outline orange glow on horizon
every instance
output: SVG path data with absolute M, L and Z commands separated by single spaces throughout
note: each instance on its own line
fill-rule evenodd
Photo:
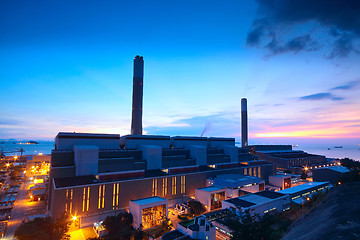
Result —
M 251 137 L 256 138 L 360 138 L 360 127 L 356 126 L 357 127 L 350 127 L 343 124 L 335 124 L 327 125 L 322 125 L 300 126 L 292 126 L 286 127 L 272 128 L 267 131 L 251 134 Z

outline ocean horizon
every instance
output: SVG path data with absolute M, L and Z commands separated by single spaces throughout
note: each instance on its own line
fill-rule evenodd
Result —
M 314 154 L 322 155 L 328 158 L 350 158 L 355 160 L 360 161 L 360 146 L 357 144 L 350 144 L 318 143 L 314 143 L 308 144 L 304 143 L 293 146 L 293 150 L 302 150 L 309 153 Z M 16 152 L 22 147 L 24 151 L 23 155 L 51 154 L 51 150 L 55 149 L 54 148 L 54 141 L 44 141 L 42 140 L 36 141 L 40 144 L 26 144 L 27 141 L 9 140 L 1 140 L 0 147 L 5 153 L 6 156 L 11 156 L 20 155 L 20 152 Z M 236 144 L 237 146 L 241 146 L 240 144 Z

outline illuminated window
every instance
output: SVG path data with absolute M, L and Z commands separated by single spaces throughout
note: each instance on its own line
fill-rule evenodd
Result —
M 70 194 L 70 203 L 69 212 L 71 215 L 72 211 L 72 205 L 73 193 L 73 189 L 71 189 Z
M 86 188 L 83 188 L 83 197 L 82 212 L 86 211 L 85 210 L 85 206 L 86 198 Z
M 167 194 L 167 178 L 163 178 L 163 196 L 165 197 Z
M 65 207 L 65 211 L 71 213 L 72 209 L 72 205 L 73 193 L 73 189 L 70 190 L 70 192 L 67 188 L 66 193 L 66 198 Z
M 186 188 L 185 185 L 186 187 L 186 183 L 185 180 L 186 182 L 185 176 L 181 176 L 181 192 L 182 194 L 185 193 Z
M 88 187 L 87 190 L 87 204 L 86 211 L 89 211 L 89 206 L 90 192 L 90 187 Z
M 119 204 L 119 183 L 117 183 L 117 190 L 116 203 L 117 207 Z
M 99 190 L 98 203 L 98 209 L 102 208 L 101 207 L 101 185 L 99 185 Z
M 119 191 L 119 183 L 114 183 L 113 186 L 113 209 L 117 209 L 118 207 Z
M 253 169 L 252 167 L 253 172 L 253 176 L 257 177 L 257 173 L 256 168 L 255 166 Z
M 172 195 L 176 195 L 176 177 L 172 177 Z
M 157 179 L 153 179 L 152 195 L 153 196 L 157 196 L 157 186 L 158 188 L 157 183 Z
M 258 167 L 258 177 L 261 177 L 261 169 L 262 168 Z
M 248 173 L 247 168 L 244 168 L 244 175 L 248 175 Z
M 69 194 L 68 193 L 68 188 L 66 191 L 66 197 L 65 208 L 65 212 L 69 211 L 68 210 L 68 198 Z
M 103 185 L 103 187 L 102 191 L 103 189 L 102 194 L 102 208 L 106 207 L 104 206 L 105 192 L 105 185 Z
M 83 197 L 82 212 L 90 210 L 89 209 L 89 203 L 90 191 L 90 187 L 84 187 L 83 190 Z M 85 207 L 86 205 L 86 209 Z

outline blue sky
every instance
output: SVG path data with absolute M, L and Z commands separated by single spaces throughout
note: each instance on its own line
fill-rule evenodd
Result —
M 144 93 L 144 131 L 149 134 L 184 135 L 199 136 L 206 126 L 205 136 L 239 137 L 240 113 L 240 98 L 248 98 L 250 142 L 275 141 L 285 141 L 289 138 L 309 139 L 344 138 L 360 144 L 360 94 L 359 42 L 360 28 L 352 23 L 360 20 L 355 11 L 359 6 L 348 1 L 334 1 L 337 8 L 349 13 L 340 15 L 322 7 L 323 0 L 316 0 L 309 8 L 310 0 L 300 1 L 295 7 L 289 0 L 279 0 L 272 3 L 263 0 L 249 1 L 172 1 L 137 1 L 133 3 L 118 1 L 1 1 L 0 6 L 0 102 L 0 138 L 39 139 L 52 139 L 59 131 L 98 132 L 128 134 L 130 129 L 133 57 L 138 54 L 143 55 L 145 62 Z

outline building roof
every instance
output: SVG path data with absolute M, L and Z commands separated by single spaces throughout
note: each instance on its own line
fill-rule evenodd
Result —
M 171 240 L 176 239 L 180 237 L 182 237 L 185 235 L 178 230 L 174 230 L 172 231 L 171 231 L 167 233 L 166 233 L 160 238 L 163 240 Z
M 282 193 L 270 191 L 260 191 L 262 192 L 258 192 L 254 194 L 265 197 L 271 199 L 276 199 L 284 196 L 287 195 Z
M 190 225 L 188 228 L 193 231 L 199 231 L 199 225 L 197 224 L 192 224 L 194 225 Z
M 329 183 L 330 182 L 311 182 L 307 183 L 293 187 L 289 188 L 279 191 L 278 191 L 279 193 L 288 194 L 292 194 L 309 189 L 323 185 L 325 185 Z
M 273 177 L 282 178 L 291 178 L 291 175 L 273 175 L 268 177 L 275 178 Z
M 272 200 L 272 199 L 259 195 L 253 194 L 249 194 L 245 195 L 240 197 L 240 198 L 245 201 L 250 202 L 256 205 L 262 204 L 268 202 Z
M 118 134 L 103 134 L 85 133 L 84 133 L 66 132 L 59 132 L 56 137 L 57 138 L 82 138 L 99 139 L 120 139 L 120 135 Z
M 258 177 L 241 175 L 239 174 L 220 174 L 222 175 L 218 175 L 214 180 L 214 184 L 218 186 L 233 188 L 236 188 L 244 186 L 244 185 L 258 183 L 262 182 L 262 180 Z
M 245 200 L 243 200 L 239 198 L 231 198 L 233 199 L 223 200 L 230 203 L 234 205 L 238 208 L 247 208 L 255 205 L 257 205 L 251 202 L 249 202 Z
M 320 170 L 327 169 L 342 173 L 350 172 L 351 171 L 347 168 L 343 166 L 331 166 L 329 167 L 325 167 L 312 170 L 315 171 L 313 170 L 317 171 Z
M 86 176 L 67 177 L 65 178 L 54 178 L 54 180 L 56 188 L 60 188 L 76 186 L 87 185 L 97 183 L 99 183 L 98 179 L 93 175 L 88 175 Z
M 269 150 L 265 151 L 259 150 L 255 152 L 266 153 L 264 154 L 271 153 L 300 153 L 304 151 L 300 150 Z
M 224 190 L 226 189 L 220 187 L 210 186 L 211 187 L 198 188 L 195 190 L 199 190 L 209 192 Z
M 168 200 L 160 197 L 156 197 L 156 196 L 154 197 L 145 198 L 134 200 L 130 200 L 133 202 L 139 205 L 144 205 L 156 203 L 160 203 Z
M 170 136 L 158 135 L 126 135 L 121 137 L 124 138 L 128 140 L 144 140 L 142 139 L 151 140 L 170 140 Z

